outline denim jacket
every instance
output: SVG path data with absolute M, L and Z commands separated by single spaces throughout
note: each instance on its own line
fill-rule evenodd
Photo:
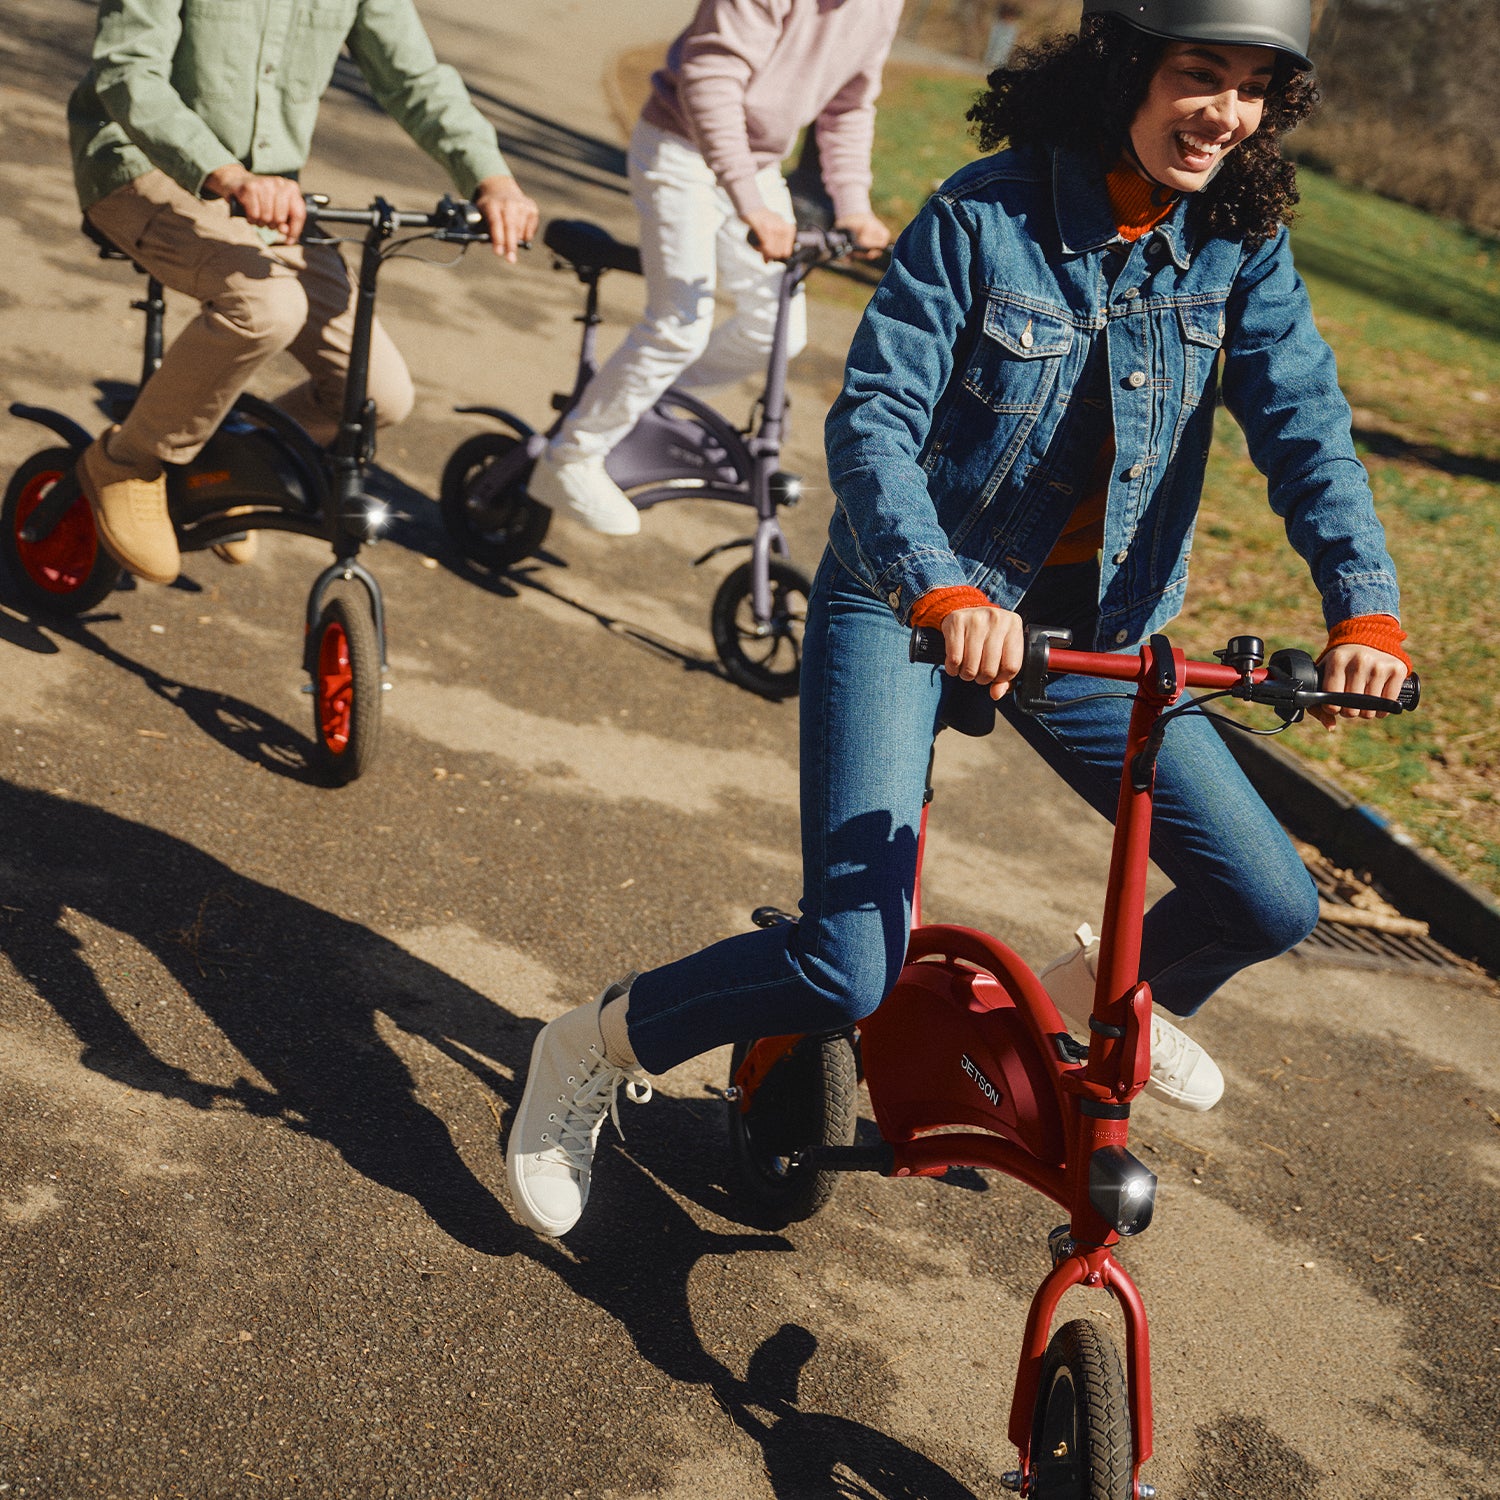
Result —
M 829 543 L 838 560 L 906 621 L 915 602 L 933 588 L 968 584 L 1013 609 L 1037 575 L 1083 492 L 1112 420 L 1117 457 L 1109 478 L 1101 567 L 1098 648 L 1126 646 L 1159 629 L 1180 611 L 1213 421 L 1220 360 L 1223 399 L 1241 426 L 1291 542 L 1311 568 L 1328 625 L 1365 613 L 1399 614 L 1397 585 L 1329 348 L 1316 330 L 1284 228 L 1256 250 L 1220 237 L 1195 240 L 1185 224 L 1187 201 L 1133 246 L 1120 241 L 1102 171 L 1093 156 L 1067 148 L 1021 148 L 977 160 L 946 182 L 901 236 L 852 343 L 843 389 L 826 422 L 827 455 L 836 500 Z

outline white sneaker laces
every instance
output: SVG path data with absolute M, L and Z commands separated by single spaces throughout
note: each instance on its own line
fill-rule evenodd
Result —
M 621 1084 L 625 1086 L 626 1097 L 633 1103 L 649 1102 L 653 1094 L 650 1082 L 644 1077 L 601 1060 L 599 1067 L 587 1076 L 568 1104 L 559 1124 L 555 1158 L 573 1170 L 581 1173 L 589 1167 L 605 1114 L 612 1120 L 621 1139 L 625 1136 L 618 1116 L 618 1095 Z
M 1181 1030 L 1153 1014 L 1151 1033 L 1151 1066 L 1153 1075 L 1162 1081 L 1180 1082 L 1185 1079 L 1196 1059 L 1194 1054 L 1201 1050 Z

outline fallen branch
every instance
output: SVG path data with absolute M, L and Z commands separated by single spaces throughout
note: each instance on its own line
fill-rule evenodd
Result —
M 1419 920 L 1319 899 L 1319 919 L 1333 924 L 1377 930 L 1391 935 L 1409 937 L 1427 937 L 1429 933 L 1428 923 Z

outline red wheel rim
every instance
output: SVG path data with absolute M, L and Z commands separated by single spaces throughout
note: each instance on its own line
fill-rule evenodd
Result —
M 353 710 L 353 679 L 347 635 L 341 624 L 330 620 L 325 629 L 320 643 L 317 673 L 317 696 L 320 733 L 326 746 L 336 754 L 346 750 L 349 742 Z
M 98 549 L 97 534 L 87 500 L 81 495 L 64 515 L 50 535 L 38 542 L 26 542 L 21 535 L 29 517 L 56 483 L 64 477 L 64 470 L 47 470 L 32 476 L 22 489 L 16 506 L 14 543 L 18 560 L 30 580 L 45 591 L 61 595 L 74 592 L 86 583 L 94 567 Z

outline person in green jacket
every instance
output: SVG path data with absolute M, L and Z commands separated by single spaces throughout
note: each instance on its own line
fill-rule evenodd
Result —
M 495 251 L 514 264 L 518 245 L 536 232 L 538 208 L 516 183 L 486 122 L 454 69 L 438 62 L 411 0 L 263 0 L 258 4 L 226 4 L 221 0 L 100 0 L 91 66 L 69 101 L 68 116 L 76 187 L 87 221 L 166 286 L 200 301 L 200 313 L 180 332 L 126 418 L 85 449 L 77 470 L 104 545 L 121 564 L 142 579 L 168 584 L 178 575 L 179 553 L 167 506 L 163 464 L 188 462 L 197 454 L 261 364 L 286 349 L 308 372 L 278 403 L 321 441 L 331 441 L 337 428 L 353 324 L 355 290 L 334 247 L 299 243 L 306 215 L 297 175 L 307 159 L 319 104 L 345 45 L 381 105 L 480 208 Z M 410 375 L 390 338 L 377 322 L 371 347 L 370 390 L 380 425 L 398 422 L 414 400 Z M 249 561 L 255 535 L 215 548 L 229 562 Z

